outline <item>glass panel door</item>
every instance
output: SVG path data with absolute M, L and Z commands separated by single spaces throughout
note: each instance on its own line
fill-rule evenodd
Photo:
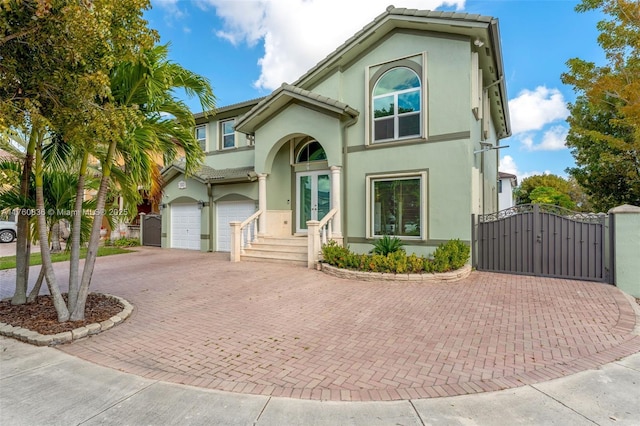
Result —
M 331 210 L 331 185 L 329 172 L 325 171 L 317 171 L 311 172 L 298 173 L 297 184 L 297 222 L 297 232 L 302 233 L 307 232 L 307 220 L 321 220 Z

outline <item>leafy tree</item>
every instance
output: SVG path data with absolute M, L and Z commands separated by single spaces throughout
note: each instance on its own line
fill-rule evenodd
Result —
M 557 205 L 568 209 L 575 210 L 576 206 L 569 196 L 560 192 L 556 188 L 541 186 L 537 186 L 530 194 L 531 203 L 536 204 L 548 204 Z
M 551 174 L 545 174 L 541 175 L 536 175 L 530 176 L 522 180 L 520 184 L 515 191 L 516 200 L 517 204 L 527 204 L 532 203 L 531 193 L 538 187 L 546 187 L 555 189 L 558 193 L 565 194 L 569 194 L 571 191 L 571 186 L 568 181 L 559 176 Z
M 72 148 L 78 172 L 74 210 L 81 211 L 89 164 L 94 158 L 100 170 L 100 181 L 86 259 L 81 275 L 79 269 L 80 217 L 76 214 L 72 227 L 68 303 L 64 302 L 51 262 L 47 239 L 45 214 L 36 215 L 44 275 L 60 321 L 83 319 L 85 304 L 95 264 L 101 224 L 108 191 L 115 188 L 130 194 L 132 188 L 148 184 L 155 171 L 155 160 L 172 161 L 178 153 L 185 154 L 189 171 L 197 166 L 203 155 L 193 133 L 193 117 L 186 104 L 177 99 L 173 89 L 184 89 L 187 94 L 199 97 L 204 110 L 213 110 L 215 100 L 208 81 L 167 60 L 167 47 L 152 47 L 157 36 L 142 18 L 142 11 L 149 7 L 149 0 L 46 0 L 16 1 L 8 0 L 0 3 L 0 27 L 5 35 L 0 38 L 0 80 L 7 84 L 0 85 L 0 129 L 27 129 L 30 136 L 25 158 L 22 187 L 28 190 L 31 165 L 33 164 L 36 210 L 46 212 L 45 189 L 47 135 L 57 135 Z M 24 303 L 26 287 L 21 288 L 17 278 L 14 303 Z M 18 257 L 25 256 L 19 245 Z
M 600 10 L 611 18 L 598 23 L 599 34 L 598 41 L 605 53 L 607 63 L 602 67 L 575 57 L 567 62 L 568 71 L 562 75 L 563 83 L 572 85 L 578 96 L 576 102 L 570 106 L 571 115 L 569 119 L 570 129 L 567 142 L 576 161 L 576 167 L 567 170 L 585 190 L 596 209 L 604 211 L 624 203 L 640 205 L 640 96 L 640 3 L 634 0 L 584 0 L 575 8 L 579 12 Z
M 77 130 L 90 121 L 91 126 L 84 126 L 85 131 L 94 134 L 110 132 L 110 126 L 119 129 L 117 120 L 105 120 L 101 106 L 96 100 L 109 94 L 109 72 L 117 60 L 133 59 L 142 48 L 151 47 L 158 35 L 147 28 L 147 23 L 142 17 L 142 11 L 150 6 L 148 0 L 121 0 L 114 2 L 106 0 L 5 0 L 0 3 L 0 82 L 0 131 L 19 131 L 29 134 L 24 153 L 20 190 L 22 197 L 26 198 L 37 146 L 43 144 L 45 137 L 52 128 L 52 122 L 57 121 L 56 131 L 62 132 L 63 123 L 75 124 Z M 25 303 L 29 268 L 28 260 L 30 251 L 28 217 L 20 214 L 18 220 L 16 290 L 11 303 L 18 304 Z

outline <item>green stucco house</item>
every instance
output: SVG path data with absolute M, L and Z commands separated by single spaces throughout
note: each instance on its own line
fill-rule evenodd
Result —
M 385 234 L 396 235 L 405 242 L 407 251 L 427 255 L 443 242 L 455 238 L 471 241 L 471 215 L 497 211 L 498 151 L 500 140 L 511 135 L 498 20 L 490 17 L 462 13 L 426 11 L 391 7 L 292 84 L 285 84 L 266 97 L 220 108 L 213 117 L 196 114 L 196 135 L 206 153 L 205 163 L 197 173 L 185 177 L 183 165 L 178 161 L 162 170 L 165 183 L 162 207 L 162 247 L 229 252 L 235 261 L 281 252 L 280 258 L 313 266 L 321 243 L 330 237 L 350 246 L 355 251 L 368 252 L 374 240 Z

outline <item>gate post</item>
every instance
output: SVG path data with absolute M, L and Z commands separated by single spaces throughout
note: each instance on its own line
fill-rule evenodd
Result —
M 471 266 L 477 269 L 477 254 L 476 249 L 477 251 L 476 234 L 477 231 L 476 226 L 476 215 L 472 213 L 471 218 Z
M 638 262 L 638 253 L 640 253 L 640 207 L 628 205 L 623 205 L 609 210 L 609 214 L 612 215 L 611 232 L 613 233 L 612 256 L 613 269 L 614 284 L 622 290 L 634 297 L 640 298 L 640 262 Z
M 139 223 L 140 230 L 139 231 L 139 242 L 142 247 L 144 244 L 144 236 L 143 238 L 144 232 L 144 221 L 146 214 L 143 212 L 142 211 L 139 215 L 140 218 Z

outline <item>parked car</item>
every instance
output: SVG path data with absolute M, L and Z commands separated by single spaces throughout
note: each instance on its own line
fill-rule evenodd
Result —
M 15 221 L 7 220 L 8 221 L 2 220 L 0 223 L 0 243 L 9 243 L 13 242 L 16 238 L 17 232 L 17 225 Z

